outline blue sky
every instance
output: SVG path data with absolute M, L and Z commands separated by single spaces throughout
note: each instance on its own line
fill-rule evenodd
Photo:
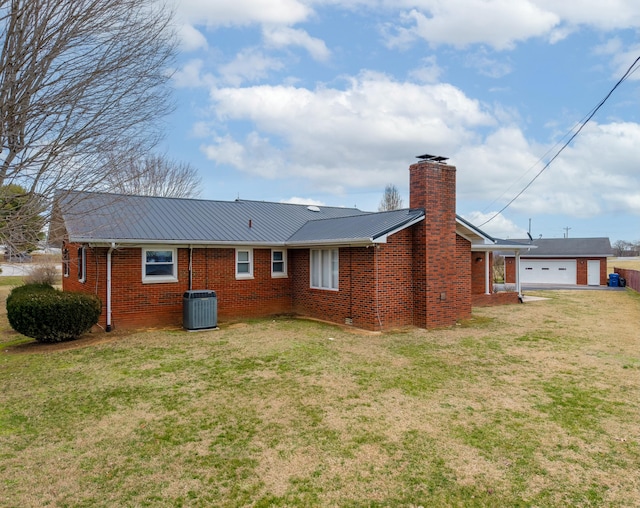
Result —
M 549 0 L 176 0 L 176 23 L 181 45 L 173 77 L 177 110 L 168 120 L 168 133 L 163 149 L 172 157 L 196 167 L 203 179 L 201 198 L 222 200 L 245 199 L 354 207 L 375 212 L 387 183 L 395 184 L 408 207 L 408 166 L 422 153 L 447 156 L 457 168 L 457 213 L 479 226 L 503 208 L 543 167 L 578 123 L 601 101 L 640 53 L 640 4 L 635 0 L 557 2 Z M 531 219 L 532 236 L 555 237 L 576 237 L 608 236 L 612 240 L 640 240 L 640 71 L 624 82 L 570 145 L 513 204 L 481 228 L 494 236 L 509 238 L 525 237 Z

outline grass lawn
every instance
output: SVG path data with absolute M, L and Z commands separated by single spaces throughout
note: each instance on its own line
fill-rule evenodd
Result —
M 3 314 L 0 324 L 0 507 L 80 506 L 430 506 L 640 506 L 640 296 L 629 290 L 536 292 L 550 299 L 526 304 L 475 310 L 474 319 L 451 329 L 433 331 L 413 330 L 383 334 L 350 331 L 320 323 L 292 319 L 260 320 L 221 327 L 219 331 L 190 333 L 179 330 L 101 333 L 58 347 L 34 344 L 11 331 Z
M 613 270 L 615 267 L 620 268 L 634 270 L 640 270 L 640 260 L 636 259 L 614 258 L 609 258 L 607 263 L 607 267 L 608 273 L 613 273 Z

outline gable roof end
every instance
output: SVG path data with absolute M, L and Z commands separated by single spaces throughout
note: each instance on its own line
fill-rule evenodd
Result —
M 358 216 L 309 221 L 291 236 L 287 241 L 287 245 L 293 247 L 311 246 L 316 245 L 345 244 L 352 245 L 361 244 L 386 243 L 387 237 L 412 225 L 424 219 L 424 211 L 420 209 L 402 209 L 387 212 L 367 213 Z

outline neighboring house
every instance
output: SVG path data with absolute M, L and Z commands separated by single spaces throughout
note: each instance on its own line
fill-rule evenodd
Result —
M 513 240 L 520 243 L 529 243 L 536 248 L 530 252 L 521 251 L 519 256 L 520 260 L 519 267 L 521 284 L 547 284 L 590 285 L 595 286 L 607 284 L 607 258 L 613 254 L 609 238 L 555 238 L 556 239 Z M 507 284 L 515 282 L 517 261 L 515 255 L 506 255 L 505 260 L 505 275 Z
M 210 289 L 216 292 L 219 321 L 280 314 L 302 315 L 371 330 L 413 326 L 427 328 L 447 326 L 470 316 L 472 305 L 517 302 L 519 293 L 494 294 L 490 273 L 492 250 L 529 248 L 512 242 L 500 243 L 455 215 L 455 168 L 429 156 L 422 156 L 423 160 L 410 166 L 410 209 L 373 213 L 352 209 L 237 200 L 229 202 L 117 195 L 98 193 L 61 193 L 54 206 L 53 236 L 63 239 L 63 289 L 95 293 L 102 299 L 104 307 L 100 323 L 105 329 L 181 325 L 184 291 Z

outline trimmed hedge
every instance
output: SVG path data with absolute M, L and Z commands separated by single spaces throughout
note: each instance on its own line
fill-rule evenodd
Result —
M 97 296 L 81 293 L 59 291 L 47 284 L 27 284 L 13 289 L 7 299 L 6 304 L 8 320 L 13 329 L 22 334 L 40 341 L 49 343 L 67 341 L 76 339 L 89 330 L 98 322 L 102 307 L 101 301 Z

